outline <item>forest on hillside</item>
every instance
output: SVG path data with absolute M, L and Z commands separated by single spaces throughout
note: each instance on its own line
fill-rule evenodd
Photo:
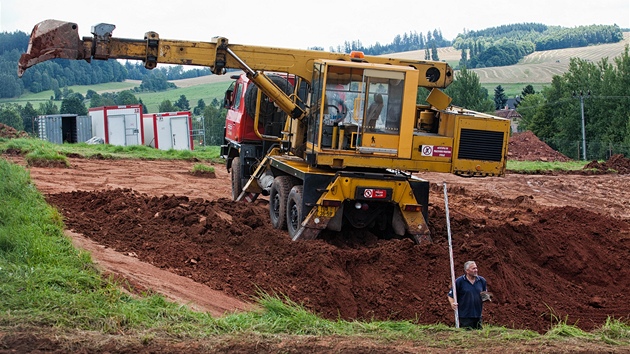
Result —
M 123 62 L 116 60 L 95 60 L 90 63 L 80 60 L 55 59 L 38 64 L 28 69 L 22 78 L 17 78 L 17 64 L 22 53 L 27 50 L 29 37 L 26 33 L 18 31 L 13 33 L 0 33 L 0 98 L 7 98 L 18 97 L 25 92 L 37 93 L 48 90 L 58 91 L 67 86 L 80 85 L 90 85 L 111 82 L 121 82 L 128 79 L 143 80 L 142 84 L 137 90 L 142 91 L 158 91 L 170 88 L 167 81 L 202 76 L 211 74 L 209 68 L 186 70 L 181 66 L 162 66 L 153 70 L 146 69 L 141 62 Z
M 441 30 L 437 29 L 431 31 L 427 31 L 426 36 L 421 32 L 404 33 L 403 35 L 396 35 L 391 43 L 384 44 L 376 43 L 365 47 L 360 40 L 349 41 L 345 41 L 343 45 L 339 45 L 336 47 L 330 47 L 328 51 L 342 53 L 349 53 L 353 51 L 360 51 L 368 55 L 379 55 L 425 49 L 425 60 L 439 60 L 437 52 L 437 48 L 447 47 L 451 46 L 451 42 L 443 37 Z M 320 50 L 325 49 L 315 47 L 309 49 Z
M 425 60 L 439 60 L 437 48 L 451 46 L 462 50 L 462 59 L 459 65 L 470 68 L 511 65 L 535 50 L 545 50 L 617 42 L 624 38 L 619 26 L 584 26 L 573 28 L 552 27 L 540 24 L 514 24 L 477 31 L 465 31 L 452 42 L 443 38 L 441 31 L 437 29 L 423 33 L 413 32 L 395 36 L 391 43 L 365 46 L 359 40 L 347 41 L 335 48 L 329 47 L 331 51 L 348 53 L 354 50 L 362 51 L 369 55 L 378 55 L 415 50 L 425 50 Z M 141 62 L 102 61 L 96 60 L 89 63 L 82 61 L 57 59 L 41 63 L 29 69 L 21 79 L 17 77 L 17 63 L 21 54 L 27 50 L 29 38 L 25 32 L 17 31 L 12 33 L 0 33 L 0 98 L 9 98 L 18 97 L 26 92 L 36 93 L 47 90 L 58 91 L 65 87 L 75 85 L 89 85 L 110 82 L 118 82 L 128 79 L 141 80 L 142 84 L 135 90 L 140 91 L 160 91 L 173 87 L 166 81 L 202 76 L 212 74 L 208 68 L 184 70 L 182 66 L 161 66 L 153 70 L 147 70 Z M 320 50 L 324 48 L 310 48 Z
M 457 36 L 453 42 L 453 47 L 462 51 L 462 56 L 459 64 L 468 68 L 478 68 L 513 65 L 526 56 L 536 51 L 581 47 L 592 45 L 618 42 L 623 40 L 623 33 L 618 25 L 601 25 L 581 26 L 573 28 L 567 28 L 556 26 L 550 26 L 534 23 L 523 23 L 490 28 L 478 31 L 467 31 Z

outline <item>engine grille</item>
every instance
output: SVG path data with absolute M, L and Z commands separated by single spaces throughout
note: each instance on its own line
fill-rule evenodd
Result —
M 459 145 L 458 159 L 479 160 L 500 162 L 502 159 L 503 144 L 504 132 L 469 129 L 461 129 Z

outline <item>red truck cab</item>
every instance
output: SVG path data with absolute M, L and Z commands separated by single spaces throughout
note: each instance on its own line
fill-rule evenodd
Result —
M 248 87 L 251 83 L 245 74 L 231 76 L 236 79 L 225 93 L 224 106 L 227 110 L 225 126 L 225 139 L 238 143 L 247 142 L 254 142 L 262 140 L 256 134 L 254 130 L 254 121 L 253 117 L 249 116 L 245 108 L 245 93 Z M 259 130 L 262 134 L 264 131 L 262 124 L 259 124 Z

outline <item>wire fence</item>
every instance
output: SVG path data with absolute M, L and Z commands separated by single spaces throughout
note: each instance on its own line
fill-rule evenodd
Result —
M 206 146 L 207 142 L 206 139 L 205 128 L 205 124 L 203 116 L 192 116 L 192 136 L 195 146 Z
M 586 140 L 586 160 L 608 160 L 612 155 L 621 154 L 626 157 L 630 156 L 630 144 L 605 142 L 601 141 L 590 141 Z M 576 160 L 583 160 L 583 142 L 580 140 L 545 139 L 543 141 L 553 149 L 562 153 L 569 158 Z

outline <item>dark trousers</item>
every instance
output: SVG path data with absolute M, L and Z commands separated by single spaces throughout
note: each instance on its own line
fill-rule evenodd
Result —
M 472 329 L 482 329 L 482 319 L 480 318 L 465 318 L 459 317 L 459 322 L 460 328 L 464 328 L 469 330 Z

